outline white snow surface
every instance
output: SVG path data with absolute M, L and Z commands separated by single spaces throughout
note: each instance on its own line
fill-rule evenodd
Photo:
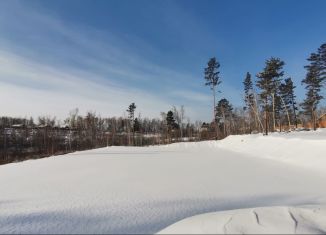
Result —
M 326 207 L 320 207 L 314 206 L 312 207 L 266 207 L 247 209 L 243 209 L 219 212 L 202 214 L 188 218 L 176 223 L 161 231 L 160 234 L 281 234 L 325 234 L 326 228 Z
M 319 130 L 315 132 L 275 133 L 267 137 L 260 134 L 231 136 L 221 141 L 208 141 L 197 143 L 182 143 L 163 146 L 139 147 L 111 147 L 4 165 L 0 166 L 0 233 L 156 233 L 160 231 L 164 233 L 278 233 L 326 233 L 326 227 L 326 130 Z

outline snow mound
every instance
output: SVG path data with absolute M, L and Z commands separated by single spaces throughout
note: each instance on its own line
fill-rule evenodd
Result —
M 232 151 L 246 155 L 251 157 L 268 158 L 268 159 L 280 161 L 302 167 L 308 168 L 312 168 L 319 171 L 325 171 L 326 167 L 326 129 L 320 129 L 316 131 L 302 131 L 287 133 L 272 133 L 268 136 L 264 136 L 260 134 L 250 135 L 240 135 L 230 136 L 223 140 L 216 143 L 216 146 L 223 149 Z
M 222 140 L 216 141 L 189 142 L 177 143 L 163 146 L 161 147 L 173 150 L 199 150 L 207 149 L 218 152 L 224 150 L 242 154 L 243 156 L 267 159 L 279 161 L 301 167 L 307 168 L 324 172 L 326 168 L 326 129 L 320 129 L 316 131 L 296 131 L 287 133 L 281 132 L 270 133 L 267 137 L 262 134 L 242 135 L 232 135 Z
M 225 211 L 203 214 L 184 219 L 160 231 L 159 234 L 280 234 L 326 234 L 326 207 L 316 207 L 265 207 L 245 209 Z

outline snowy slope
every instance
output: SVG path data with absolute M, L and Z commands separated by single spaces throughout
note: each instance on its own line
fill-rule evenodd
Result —
M 258 135 L 252 136 L 233 136 L 221 141 L 210 141 L 198 143 L 188 143 L 174 144 L 167 146 L 139 147 L 113 147 L 94 150 L 0 166 L 0 233 L 155 233 L 180 220 L 203 213 L 248 208 L 279 206 L 295 208 L 313 204 L 322 208 L 326 203 L 326 187 L 322 187 L 326 181 L 326 165 L 321 156 L 326 154 L 326 148 L 319 148 L 325 141 L 325 130 L 317 133 L 296 133 L 282 136 L 282 141 L 289 142 L 281 148 L 295 149 L 299 142 L 294 139 L 300 139 L 299 143 L 305 143 L 306 149 L 299 152 L 298 158 L 308 161 L 315 158 L 308 155 L 308 149 L 317 144 L 319 164 L 305 167 L 288 160 L 286 165 L 276 152 L 268 157 L 278 160 L 271 160 L 260 154 L 252 147 L 250 152 L 246 146 L 254 146 L 253 142 L 262 138 Z M 265 150 L 276 141 L 274 136 L 268 136 L 269 141 L 265 141 Z M 318 225 L 308 224 L 322 230 L 324 225 L 317 221 Z M 239 138 L 245 138 L 246 145 Z M 235 151 L 230 149 L 236 145 Z M 275 145 L 276 149 L 281 146 Z
M 267 137 L 260 134 L 255 135 L 231 136 L 223 140 L 216 144 L 218 147 L 234 151 L 254 157 L 267 158 L 295 165 L 325 172 L 326 160 L 326 156 L 325 152 L 326 146 L 326 129 L 320 129 L 316 131 L 306 131 L 287 133 L 272 133 Z

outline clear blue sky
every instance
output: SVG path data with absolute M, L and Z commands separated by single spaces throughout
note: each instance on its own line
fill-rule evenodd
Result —
M 89 110 L 96 111 L 104 116 L 121 116 L 132 101 L 138 105 L 137 111 L 143 116 L 159 117 L 160 111 L 167 111 L 173 105 L 185 105 L 187 114 L 193 120 L 200 119 L 204 121 L 210 120 L 212 99 L 209 88 L 204 86 L 203 71 L 209 58 L 215 56 L 221 63 L 221 74 L 222 84 L 217 98 L 227 98 L 236 106 L 242 106 L 242 82 L 247 71 L 254 75 L 262 70 L 265 60 L 271 56 L 279 57 L 285 61 L 285 74 L 293 78 L 297 86 L 297 94 L 300 101 L 303 97 L 304 91 L 300 84 L 305 75 L 304 65 L 307 57 L 326 41 L 326 1 L 302 1 L 288 0 L 259 1 L 165 0 L 153 0 L 79 1 L 73 0 L 9 1 L 1 0 L 0 5 L 0 97 L 1 115 L 56 115 L 60 118 L 65 117 L 72 108 L 79 107 L 82 114 Z

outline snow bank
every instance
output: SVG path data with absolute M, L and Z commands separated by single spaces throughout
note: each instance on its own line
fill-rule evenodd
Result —
M 311 207 L 266 207 L 246 209 L 226 211 L 212 213 L 208 213 L 191 217 L 178 222 L 166 228 L 157 234 L 326 234 L 326 207 L 309 206 Z
M 262 136 L 261 134 L 249 135 L 242 135 L 230 136 L 223 140 L 216 143 L 217 147 L 228 150 L 237 152 L 252 157 L 266 158 L 283 162 L 320 171 L 325 172 L 326 168 L 326 129 L 320 129 L 316 131 L 302 131 L 287 133 L 272 133 L 267 136 Z
M 326 168 L 326 129 L 319 129 L 316 131 L 308 131 L 280 132 L 270 133 L 267 137 L 262 134 L 242 135 L 232 135 L 222 140 L 216 141 L 189 142 L 177 143 L 163 146 L 166 148 L 171 149 L 210 149 L 210 151 L 220 151 L 221 149 L 238 153 L 247 157 L 253 157 L 279 161 L 302 167 L 324 172 Z

